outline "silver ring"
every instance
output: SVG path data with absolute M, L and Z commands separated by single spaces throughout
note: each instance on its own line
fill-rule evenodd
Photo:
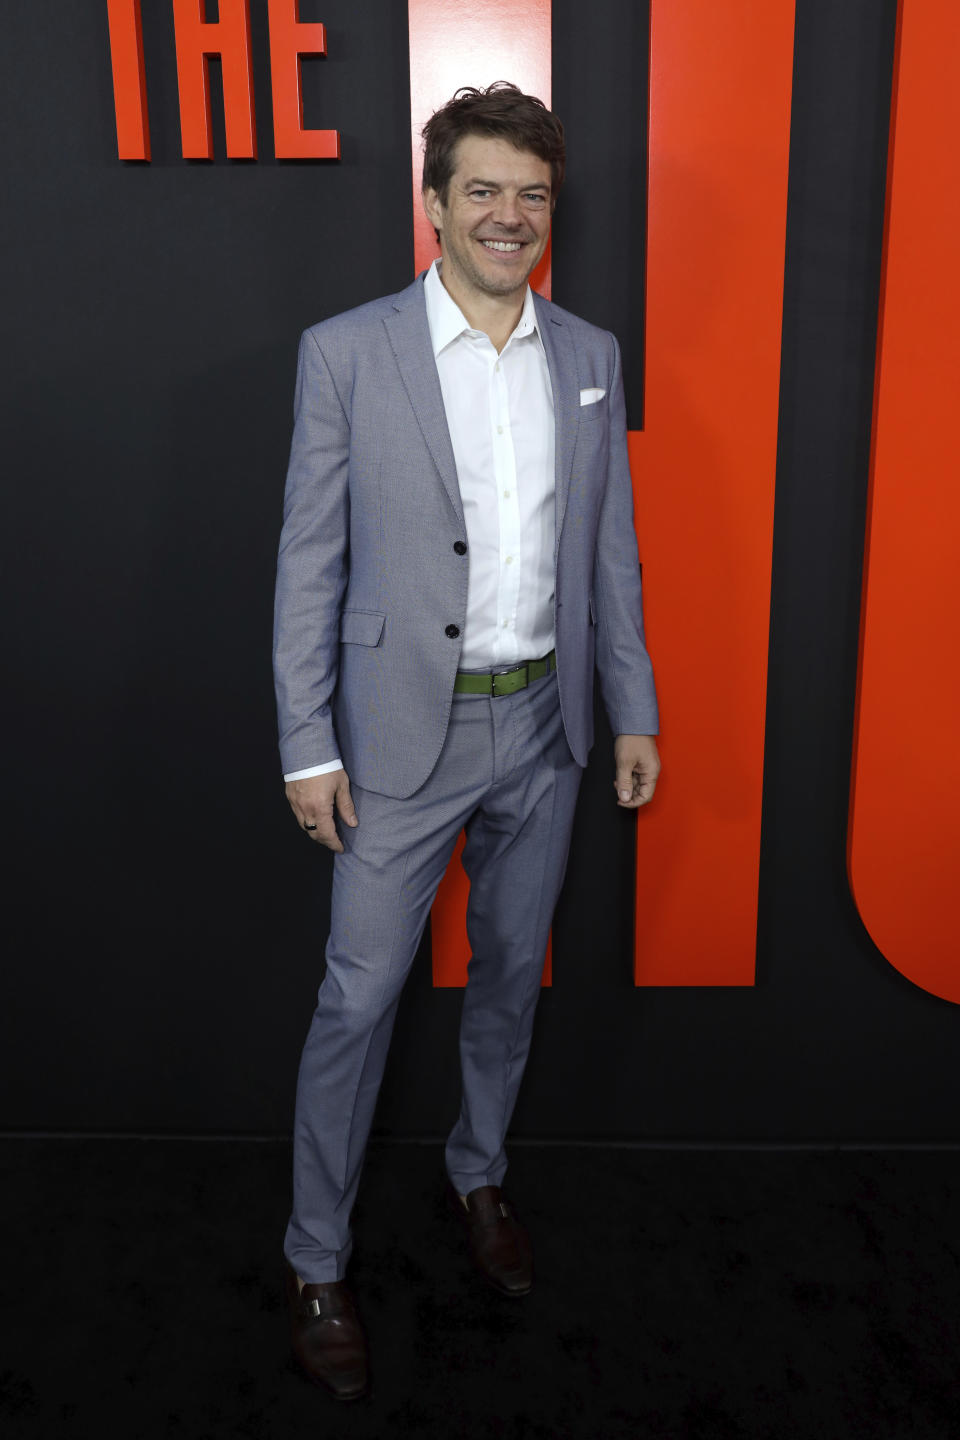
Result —
M 304 829 L 308 831 L 314 831 L 318 828 L 316 823 L 311 824 L 304 821 Z

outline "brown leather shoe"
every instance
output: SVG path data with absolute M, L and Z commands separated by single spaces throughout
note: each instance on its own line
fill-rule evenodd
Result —
M 294 1356 L 309 1379 L 325 1389 L 339 1401 L 360 1398 L 366 1391 L 368 1382 L 368 1364 L 366 1340 L 357 1314 L 352 1294 L 345 1281 L 306 1285 L 300 1290 L 295 1272 L 288 1264 L 286 1270 L 286 1289 L 291 1318 L 291 1337 Z
M 532 1251 L 529 1237 L 498 1186 L 487 1186 L 476 1188 L 466 1195 L 466 1207 L 451 1185 L 450 1190 L 451 1206 L 467 1229 L 471 1255 L 479 1271 L 498 1291 L 511 1297 L 525 1295 L 531 1290 L 533 1282 Z

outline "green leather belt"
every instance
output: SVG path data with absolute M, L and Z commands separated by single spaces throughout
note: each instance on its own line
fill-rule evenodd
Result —
M 500 697 L 516 693 L 556 669 L 556 653 L 554 649 L 542 659 L 525 662 L 504 672 L 479 674 L 457 673 L 454 686 L 454 694 L 490 695 L 494 697 Z

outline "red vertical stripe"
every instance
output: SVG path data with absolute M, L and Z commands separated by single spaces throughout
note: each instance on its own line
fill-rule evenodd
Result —
M 884 956 L 915 984 L 945 999 L 960 1003 L 960 923 L 957 910 L 960 845 L 960 489 L 957 482 L 957 405 L 960 392 L 960 276 L 957 265 L 957 237 L 960 232 L 960 89 L 960 11 L 955 0 L 900 0 L 874 422 L 849 853 L 851 887 L 863 921 Z
M 776 455 L 794 18 L 794 0 L 652 0 L 645 430 L 630 437 L 649 636 L 662 705 L 664 773 L 654 803 L 637 818 L 636 981 L 645 985 L 751 985 L 754 979 L 773 514 Z

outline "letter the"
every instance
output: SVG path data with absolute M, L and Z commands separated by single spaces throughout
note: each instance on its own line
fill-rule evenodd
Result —
M 108 19 L 112 64 L 119 159 L 149 161 L 151 154 L 143 48 L 140 0 L 108 0 Z
M 338 159 L 340 155 L 340 138 L 337 130 L 305 130 L 303 126 L 303 110 L 301 56 L 305 54 L 326 55 L 325 25 L 318 23 L 301 23 L 299 19 L 299 0 L 269 0 L 269 27 L 275 146 L 277 159 Z
M 206 0 L 174 0 L 174 14 L 183 157 L 189 159 L 213 159 L 213 144 L 208 61 L 211 54 L 221 57 L 227 154 L 229 158 L 254 159 L 257 155 L 250 34 L 249 0 L 219 0 L 219 22 L 206 24 Z

